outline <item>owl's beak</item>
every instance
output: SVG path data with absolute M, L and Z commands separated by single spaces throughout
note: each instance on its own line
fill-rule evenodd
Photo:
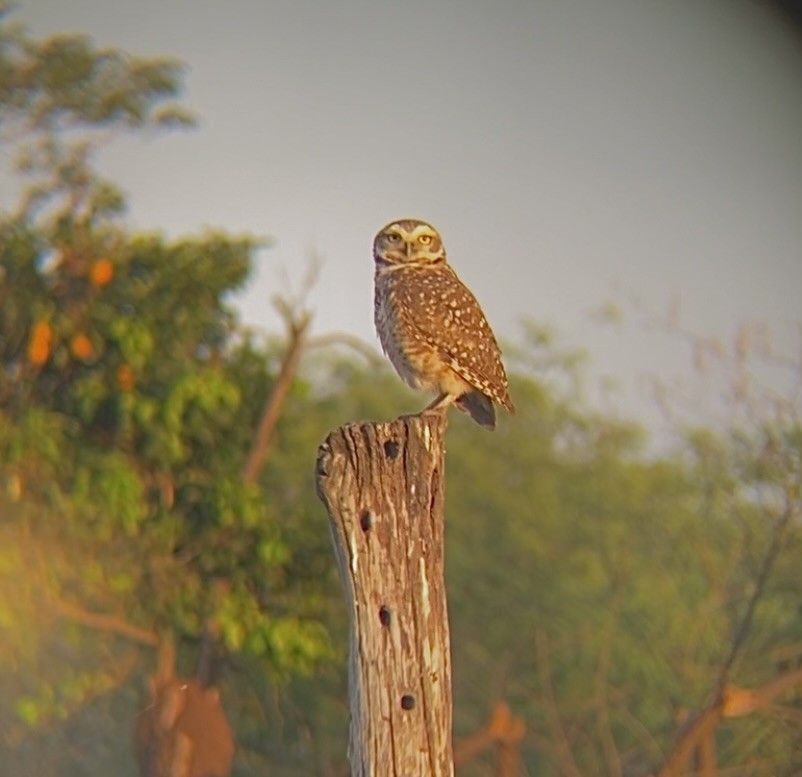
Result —
M 407 258 L 408 259 L 412 258 L 413 251 L 414 247 L 412 243 L 408 241 L 405 245 L 405 254 Z

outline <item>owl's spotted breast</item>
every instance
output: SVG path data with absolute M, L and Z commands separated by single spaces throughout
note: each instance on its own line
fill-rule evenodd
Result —
M 378 276 L 376 282 L 375 315 L 376 326 L 383 349 L 402 379 L 414 388 L 451 393 L 459 395 L 469 391 L 473 386 L 454 370 L 434 338 L 432 324 L 437 317 L 435 300 L 422 291 L 413 294 L 409 281 L 403 276 L 415 270 L 403 270 L 384 277 Z

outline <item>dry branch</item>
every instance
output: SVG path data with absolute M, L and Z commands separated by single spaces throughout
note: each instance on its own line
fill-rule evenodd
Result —
M 520 746 L 526 733 L 526 727 L 524 721 L 514 716 L 506 702 L 497 702 L 494 706 L 488 723 L 478 731 L 456 743 L 454 750 L 454 761 L 456 765 L 468 763 L 489 747 L 497 746 L 498 752 L 496 773 L 497 777 L 515 777 L 519 774 Z
M 287 318 L 288 338 L 288 347 L 282 359 L 281 366 L 272 391 L 264 407 L 243 472 L 243 481 L 247 484 L 256 483 L 270 451 L 274 434 L 284 403 L 296 374 L 301 356 L 305 347 L 312 316 L 307 313 L 302 313 L 297 318 Z
M 53 601 L 53 608 L 60 617 L 93 629 L 113 633 L 139 643 L 154 646 L 158 645 L 158 635 L 153 631 L 135 626 L 119 616 L 91 612 L 73 603 L 58 599 Z
M 774 526 L 769 546 L 765 553 L 757 575 L 752 593 L 734 634 L 727 656 L 719 672 L 719 676 L 709 701 L 680 731 L 675 743 L 656 772 L 656 777 L 678 777 L 694 753 L 698 751 L 705 741 L 713 737 L 719 721 L 726 715 L 733 717 L 731 710 L 737 707 L 729 679 L 731 671 L 749 633 L 756 609 L 765 591 L 768 579 L 778 556 L 782 549 L 785 532 L 796 514 L 795 502 L 787 496 L 786 508 Z M 705 757 L 709 757 L 712 750 L 708 745 Z M 730 714 L 726 713 L 729 693 Z
M 349 756 L 353 777 L 451 777 L 453 770 L 451 731 L 452 712 L 449 637 L 444 579 L 444 439 L 447 422 L 445 415 L 429 413 L 380 424 L 353 424 L 333 431 L 319 450 L 317 466 L 317 491 L 328 511 L 335 553 L 350 612 L 351 628 L 349 678 L 351 717 Z

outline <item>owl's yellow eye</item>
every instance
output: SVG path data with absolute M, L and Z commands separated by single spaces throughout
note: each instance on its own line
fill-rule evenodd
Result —
M 427 245 L 431 243 L 432 241 L 432 236 L 427 234 L 426 234 L 419 236 L 418 241 L 418 242 L 423 245 Z

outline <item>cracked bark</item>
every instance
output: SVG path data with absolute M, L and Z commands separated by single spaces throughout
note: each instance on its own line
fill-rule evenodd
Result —
M 353 777 L 450 777 L 454 774 L 451 735 L 452 712 L 449 635 L 444 577 L 444 440 L 447 423 L 445 414 L 433 413 L 377 424 L 352 424 L 333 431 L 319 449 L 316 476 L 318 494 L 329 513 L 334 550 L 350 614 L 349 690 L 351 715 L 349 758 Z

